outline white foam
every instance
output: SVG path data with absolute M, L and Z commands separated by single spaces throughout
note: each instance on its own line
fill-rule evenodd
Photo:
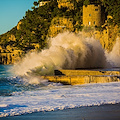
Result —
M 7 105 L 5 104 L 0 104 L 0 107 L 7 107 Z
M 23 114 L 28 113 L 43 111 L 48 111 L 61 110 L 69 108 L 74 108 L 84 106 L 88 106 L 106 104 L 112 104 L 119 103 L 120 101 L 120 82 L 115 82 L 117 83 L 111 83 L 97 84 L 93 84 L 74 86 L 49 86 L 44 88 L 46 89 L 40 89 L 36 91 L 31 91 L 21 92 L 17 94 L 13 93 L 13 96 L 5 97 L 0 96 L 0 117 L 4 117 L 9 116 L 19 115 Z
M 111 67 L 120 67 L 120 40 L 119 36 L 116 40 L 116 42 L 111 52 L 110 53 L 106 53 L 106 57 L 108 62 L 113 66 Z

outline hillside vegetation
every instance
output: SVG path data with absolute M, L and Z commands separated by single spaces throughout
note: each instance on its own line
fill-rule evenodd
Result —
M 78 3 L 75 1 L 78 6 L 74 9 L 70 9 L 66 7 L 64 7 L 58 8 L 58 4 L 57 0 L 51 0 L 51 1 L 43 6 L 39 6 L 41 7 L 35 6 L 31 8 L 34 10 L 28 10 L 23 18 L 24 19 L 21 19 L 17 26 L 16 26 L 12 29 L 6 33 L 0 36 L 0 44 L 2 48 L 6 48 L 8 44 L 9 45 L 15 47 L 16 47 L 21 50 L 26 51 L 30 49 L 30 50 L 35 48 L 35 46 L 36 42 L 39 46 L 38 49 L 40 49 L 44 48 L 47 44 L 46 43 L 46 39 L 49 31 L 49 35 L 51 36 L 52 32 L 50 34 L 50 30 L 49 29 L 54 20 L 59 17 L 70 18 L 74 19 L 73 20 L 72 23 L 72 27 L 75 26 L 72 29 L 73 32 L 76 28 L 81 29 L 82 19 L 81 20 L 82 12 L 82 1 L 79 1 Z M 14 40 L 9 38 L 12 36 L 10 35 L 14 35 Z M 34 5 L 38 5 L 38 3 L 34 1 Z M 75 24 L 78 23 L 77 25 Z
M 108 20 L 108 24 L 110 25 L 112 24 L 113 26 L 118 25 L 119 28 L 120 24 L 120 1 L 118 0 L 38 0 L 33 3 L 33 5 L 32 10 L 30 10 L 26 11 L 25 16 L 19 21 L 17 26 L 16 26 L 6 33 L 1 35 L 0 36 L 0 50 L 1 54 L 4 53 L 12 53 L 16 50 L 20 51 L 15 54 L 20 57 L 26 53 L 28 51 L 35 50 L 39 51 L 45 47 L 47 47 L 47 38 L 56 36 L 59 33 L 65 31 L 63 30 L 68 30 L 73 32 L 77 32 L 82 30 L 83 27 L 82 22 L 82 6 L 84 5 L 95 4 L 99 4 L 105 7 L 105 11 L 106 15 L 108 14 L 112 16 L 112 18 Z M 44 1 L 49 1 L 44 5 L 39 7 L 39 3 Z

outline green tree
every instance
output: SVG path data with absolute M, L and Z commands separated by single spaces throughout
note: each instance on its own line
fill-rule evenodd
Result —
M 38 6 L 39 3 L 35 1 L 33 4 L 34 6 Z
M 19 49 L 26 51 L 26 50 L 34 48 L 33 44 L 36 43 L 38 43 L 41 47 L 41 49 L 45 47 L 47 43 L 46 41 L 48 33 L 49 27 L 50 29 L 51 21 L 52 21 L 54 17 L 59 17 L 72 18 L 73 20 L 73 26 L 74 30 L 73 31 L 76 29 L 80 30 L 81 29 L 82 19 L 82 8 L 84 0 L 70 0 L 74 5 L 74 9 L 69 9 L 64 7 L 58 8 L 58 5 L 57 0 L 38 0 L 38 2 L 35 1 L 34 3 L 33 10 L 28 10 L 25 15 L 21 21 L 20 28 L 21 29 L 17 30 L 17 27 L 15 27 L 7 33 L 1 36 L 0 37 L 0 44 L 4 47 L 9 44 L 14 46 L 18 48 Z M 9 35 L 10 35 L 12 34 L 16 37 L 16 41 L 10 41 L 9 39 Z M 38 7 L 39 2 L 43 2 L 41 1 L 49 1 L 48 3 L 43 6 Z M 88 5 L 87 1 L 90 2 L 90 0 L 85 0 Z
M 89 5 L 90 4 L 90 0 L 85 0 L 84 3 L 84 5 Z
M 120 26 L 120 1 L 118 0 L 104 0 L 103 3 L 106 8 L 106 13 L 107 11 L 109 16 L 110 14 L 113 18 L 113 20 L 109 20 L 112 22 L 110 23 L 116 24 Z

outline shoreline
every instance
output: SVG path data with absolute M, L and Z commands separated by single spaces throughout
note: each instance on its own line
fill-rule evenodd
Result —
M 116 120 L 120 120 L 120 103 L 115 103 L 117 104 L 106 104 L 98 106 L 99 105 L 93 106 L 85 106 L 77 108 L 73 108 L 61 110 L 54 111 L 38 112 L 33 113 L 29 114 L 26 114 L 18 116 L 1 117 L 0 120 L 8 120 L 6 119 L 13 120 L 27 120 L 25 119 L 34 120 L 32 119 L 39 120 L 67 120 L 65 119 L 74 120 L 114 120 L 112 119 Z

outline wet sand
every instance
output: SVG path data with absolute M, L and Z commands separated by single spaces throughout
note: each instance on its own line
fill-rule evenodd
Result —
M 18 116 L 8 117 L 0 118 L 0 120 L 120 120 L 120 103 L 118 104 L 110 105 L 112 104 L 98 106 L 84 107 L 77 108 L 71 109 L 62 110 L 46 112 L 40 112 L 29 114 Z

